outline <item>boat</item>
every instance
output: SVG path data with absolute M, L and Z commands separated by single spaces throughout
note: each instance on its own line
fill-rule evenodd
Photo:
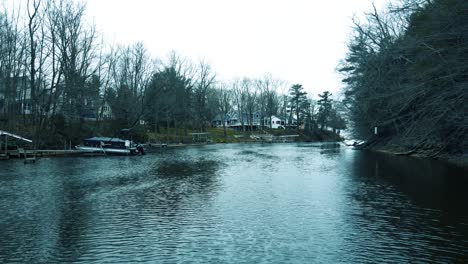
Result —
M 106 154 L 127 155 L 131 155 L 144 154 L 143 146 L 133 143 L 135 142 L 118 138 L 100 137 L 93 137 L 84 140 L 83 144 L 75 147 L 78 150 L 85 153 L 102 153 Z

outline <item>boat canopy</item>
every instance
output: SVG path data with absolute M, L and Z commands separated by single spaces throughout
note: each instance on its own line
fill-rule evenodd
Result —
M 29 143 L 32 143 L 32 140 L 24 138 L 20 136 L 0 130 L 0 136 L 4 136 L 3 135 L 15 138 Z
M 84 146 L 93 147 L 104 147 L 119 148 L 123 148 L 130 147 L 131 143 L 129 140 L 124 140 L 119 138 L 99 137 L 93 137 L 84 140 Z
M 91 138 L 85 139 L 85 141 L 91 141 L 108 142 L 125 142 L 125 140 L 118 138 L 102 137 L 93 137 Z

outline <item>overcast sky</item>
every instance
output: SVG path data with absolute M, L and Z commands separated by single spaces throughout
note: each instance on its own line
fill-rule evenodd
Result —
M 259 77 L 265 73 L 269 73 L 292 84 L 301 83 L 309 93 L 315 96 L 326 89 L 337 94 L 341 86 L 340 77 L 336 72 L 337 63 L 345 57 L 346 45 L 351 29 L 353 15 L 360 16 L 372 7 L 372 1 L 379 8 L 383 7 L 389 0 L 228 0 L 87 0 L 87 15 L 90 20 L 94 21 L 100 33 L 104 35 L 106 44 L 131 44 L 139 41 L 143 42 L 153 57 L 166 57 L 169 52 L 174 50 L 183 56 L 189 57 L 193 60 L 204 59 L 210 63 L 221 80 L 228 80 L 238 77 Z
M 268 72 L 291 83 L 301 83 L 309 93 L 316 94 L 327 89 L 336 93 L 341 85 L 339 76 L 335 72 L 337 64 L 346 52 L 346 42 L 351 31 L 351 19 L 354 14 L 359 15 L 372 7 L 372 0 L 366 0 L 235 0 L 230 1 L 214 0 L 87 0 L 88 15 L 93 18 L 98 28 L 109 42 L 126 44 L 142 41 L 153 56 L 164 57 L 169 51 L 174 50 L 193 59 L 204 58 L 211 64 L 221 79 L 227 80 L 236 77 L 256 77 Z M 379 8 L 388 0 L 373 0 Z

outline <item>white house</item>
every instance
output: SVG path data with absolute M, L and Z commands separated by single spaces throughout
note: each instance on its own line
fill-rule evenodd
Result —
M 272 115 L 270 119 L 265 119 L 265 122 L 264 126 L 269 128 L 270 127 L 274 129 L 278 129 L 279 128 L 284 129 L 285 127 L 286 122 L 285 120 L 273 115 Z M 270 124 L 271 121 L 271 126 Z
M 246 129 L 254 128 L 252 130 L 256 130 L 263 127 L 264 128 L 280 129 L 284 129 L 287 127 L 291 127 L 293 128 L 297 126 L 297 120 L 294 115 L 290 123 L 288 118 L 281 118 L 273 115 L 269 118 L 262 118 L 260 112 L 254 112 L 250 120 L 248 114 L 243 114 L 243 124 L 240 119 L 237 110 L 228 114 L 223 118 L 219 115 L 216 116 L 214 120 L 212 120 L 212 126 L 217 127 L 222 127 L 224 122 L 226 127 L 241 130 L 243 125 Z M 252 124 L 248 123 L 251 119 Z
M 245 112 L 240 119 L 238 111 L 232 111 L 223 118 L 220 115 L 216 116 L 214 120 L 212 120 L 212 125 L 216 127 L 223 127 L 223 122 L 226 127 L 235 129 L 240 130 L 244 128 L 248 130 L 249 128 L 254 130 L 258 129 L 262 126 L 261 115 L 259 112 L 254 112 L 251 117 Z
M 106 100 L 103 105 L 98 108 L 98 114 L 101 120 L 102 119 L 111 119 L 113 117 L 112 112 L 112 110 L 110 106 Z
M 297 119 L 293 117 L 290 123 L 288 118 L 282 118 L 272 115 L 270 119 L 265 119 L 264 122 L 264 126 L 268 128 L 277 129 L 283 129 L 287 127 L 296 127 L 297 125 Z M 270 123 L 271 121 L 271 125 L 270 127 Z

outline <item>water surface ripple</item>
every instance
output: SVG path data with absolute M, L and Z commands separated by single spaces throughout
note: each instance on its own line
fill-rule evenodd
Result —
M 139 157 L 57 158 L 44 158 L 33 164 L 25 165 L 20 161 L 0 162 L 0 263 L 93 263 L 97 262 L 122 263 L 374 263 L 428 262 L 452 263 L 468 261 L 468 182 L 467 171 L 438 162 L 388 156 L 351 150 L 336 144 L 261 144 L 255 145 L 214 145 L 167 150 Z

